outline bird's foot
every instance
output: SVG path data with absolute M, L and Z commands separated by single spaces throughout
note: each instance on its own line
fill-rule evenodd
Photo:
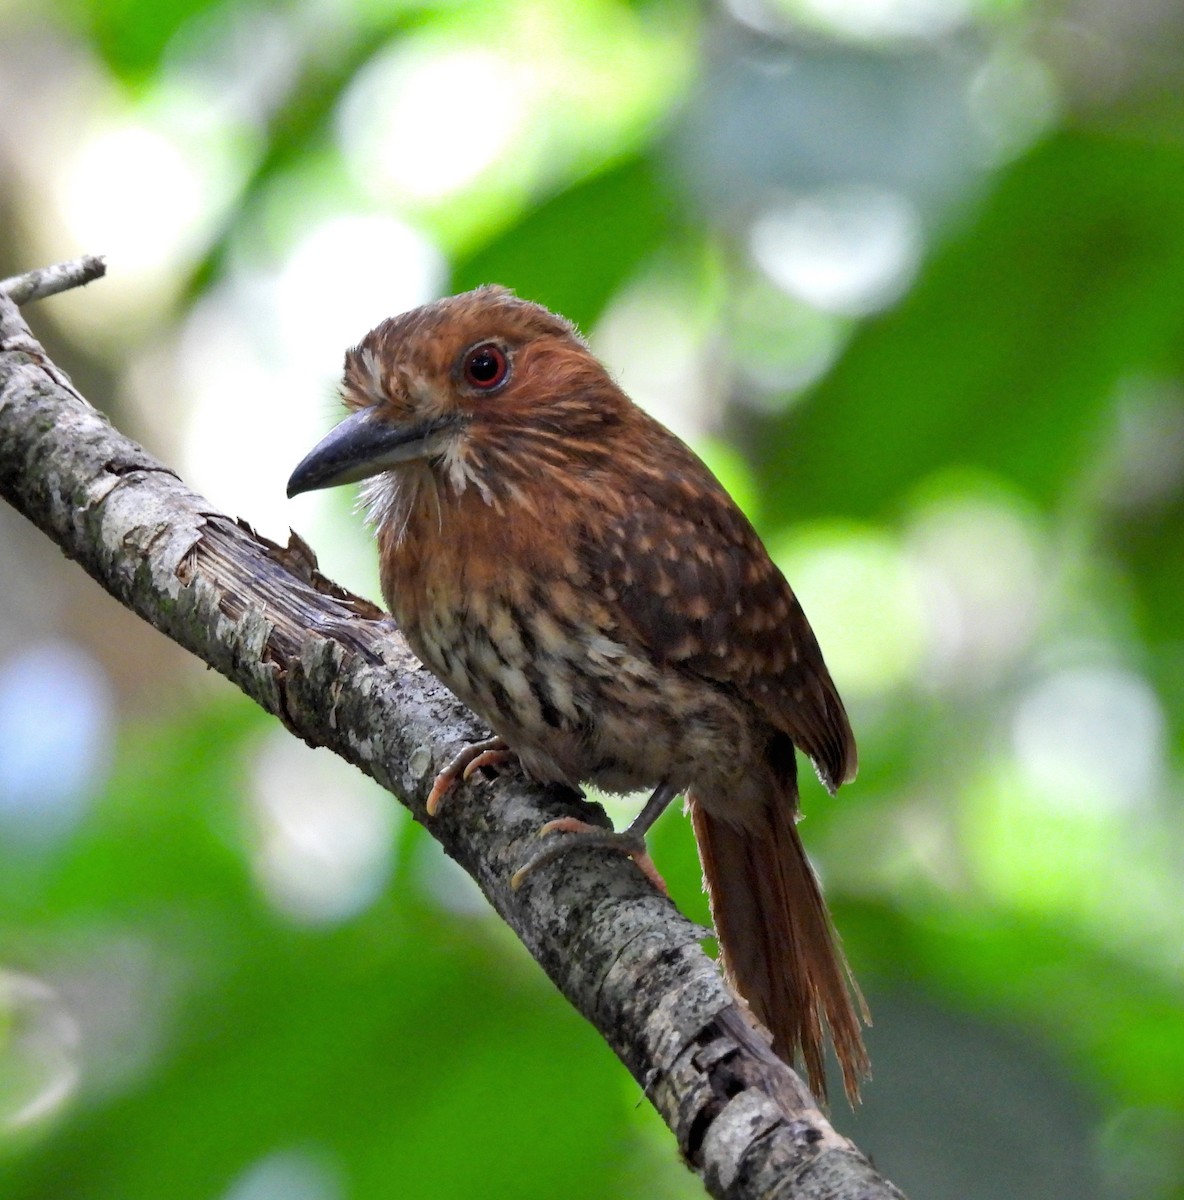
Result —
M 501 765 L 514 760 L 516 756 L 504 740 L 498 736 L 465 747 L 438 773 L 425 803 L 426 812 L 429 817 L 434 817 L 446 794 L 458 780 L 467 781 L 476 771 L 488 766 Z
M 568 816 L 548 822 L 538 830 L 536 836 L 542 838 L 554 833 L 566 833 L 574 835 L 537 850 L 511 877 L 511 886 L 516 892 L 528 876 L 540 867 L 564 856 L 572 850 L 585 848 L 610 850 L 630 857 L 655 888 L 664 896 L 669 894 L 665 882 L 650 857 L 643 834 L 630 829 L 620 832 L 608 830 Z

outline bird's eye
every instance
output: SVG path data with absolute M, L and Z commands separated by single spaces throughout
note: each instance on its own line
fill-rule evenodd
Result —
M 462 374 L 465 382 L 471 386 L 484 391 L 490 391 L 497 388 L 504 383 L 508 376 L 509 366 L 506 354 L 500 347 L 492 343 L 484 343 L 469 350 L 464 357 Z

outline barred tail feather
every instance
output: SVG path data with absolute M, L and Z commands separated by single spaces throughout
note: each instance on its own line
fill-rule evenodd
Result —
M 853 1104 L 858 1100 L 859 1081 L 868 1075 L 869 1063 L 859 1024 L 870 1023 L 866 1006 L 840 948 L 816 878 L 795 827 L 793 797 L 778 797 L 764 808 L 761 827 L 745 829 L 710 814 L 691 795 L 689 805 L 726 977 L 772 1034 L 774 1050 L 790 1064 L 801 1054 L 812 1091 L 827 1096 L 823 1060 L 825 1020 L 842 1070 L 846 1093 Z

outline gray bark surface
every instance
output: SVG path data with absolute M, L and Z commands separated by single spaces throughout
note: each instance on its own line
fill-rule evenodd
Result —
M 377 607 L 324 579 L 309 548 L 296 536 L 283 548 L 216 510 L 145 450 L 113 429 L 48 358 L 24 322 L 0 284 L 0 493 L 119 601 L 226 676 L 304 741 L 333 750 L 387 787 L 466 870 L 567 999 L 599 1030 L 672 1130 L 682 1156 L 715 1197 L 811 1200 L 901 1200 L 901 1196 L 828 1121 L 797 1075 L 773 1055 L 699 945 L 702 933 L 649 885 L 629 859 L 601 852 L 578 852 L 541 868 L 515 893 L 509 879 L 536 845 L 535 830 L 563 814 L 606 823 L 603 813 L 565 792 L 536 786 L 515 769 L 451 791 L 435 819 L 427 819 L 423 805 L 435 774 L 462 746 L 488 733 L 416 660 L 393 624 Z

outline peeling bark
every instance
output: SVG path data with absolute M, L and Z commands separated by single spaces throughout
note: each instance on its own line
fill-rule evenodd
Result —
M 509 882 L 542 823 L 566 814 L 606 824 L 603 813 L 560 789 L 535 786 L 515 770 L 450 793 L 436 818 L 428 821 L 423 805 L 435 774 L 461 746 L 486 735 L 475 719 L 417 662 L 391 620 L 372 604 L 339 588 L 319 574 L 313 553 L 297 536 L 282 548 L 214 509 L 167 468 L 118 432 L 81 396 L 33 338 L 8 294 L 33 295 L 7 281 L 0 285 L 0 493 L 121 602 L 220 672 L 309 744 L 329 747 L 395 794 L 466 870 L 569 1001 L 600 1031 L 670 1127 L 684 1158 L 715 1197 L 811 1200 L 903 1200 L 852 1144 L 833 1129 L 797 1075 L 776 1058 L 698 944 L 702 932 L 652 889 L 629 859 L 589 850 L 538 869 L 516 893 Z

